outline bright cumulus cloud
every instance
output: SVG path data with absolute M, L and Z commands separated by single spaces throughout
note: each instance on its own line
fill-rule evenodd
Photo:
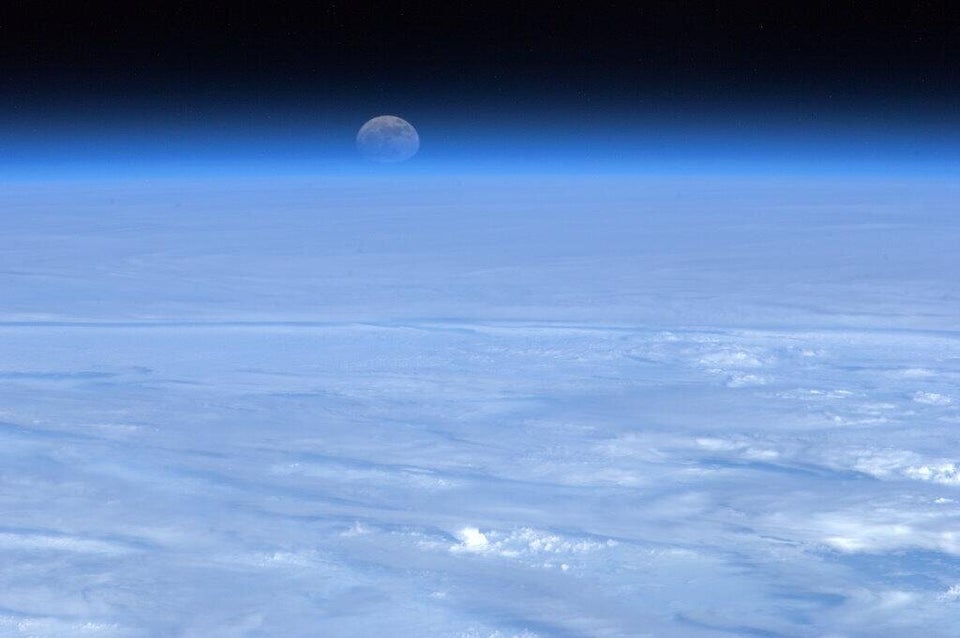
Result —
M 482 551 L 489 547 L 489 543 L 486 535 L 481 532 L 476 528 L 470 527 L 464 527 L 456 533 L 460 543 L 452 548 L 455 550 L 460 549 L 473 552 Z

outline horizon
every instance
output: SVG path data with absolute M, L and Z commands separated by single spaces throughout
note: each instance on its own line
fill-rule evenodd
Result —
M 919 175 L 960 176 L 960 127 L 951 121 L 904 117 L 808 116 L 803 122 L 786 114 L 742 114 L 721 118 L 675 115 L 614 115 L 592 121 L 525 114 L 528 120 L 471 121 L 467 118 L 384 111 L 408 119 L 421 136 L 421 148 L 415 157 L 389 167 L 365 161 L 356 151 L 355 134 L 367 116 L 344 113 L 326 117 L 284 117 L 268 110 L 257 113 L 210 113 L 195 122 L 155 122 L 135 114 L 119 120 L 106 118 L 75 122 L 41 119 L 0 122 L 0 137 L 3 141 L 0 169 L 8 177 L 62 178 L 88 175 L 261 174 L 265 175 L 306 174 L 471 174 L 605 173 L 666 174 L 703 173 L 724 174 Z

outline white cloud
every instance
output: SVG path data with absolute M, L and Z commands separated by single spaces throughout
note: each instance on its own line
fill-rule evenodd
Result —
M 900 376 L 907 378 L 925 378 L 933 376 L 935 374 L 932 370 L 924 368 L 912 367 L 914 368 L 906 368 L 900 371 Z
M 833 464 L 847 467 L 882 480 L 906 479 L 931 482 L 947 485 L 960 485 L 960 465 L 953 461 L 926 457 L 917 453 L 903 450 L 885 450 L 881 451 L 859 450 L 834 455 Z
M 747 460 L 762 461 L 771 461 L 780 458 L 781 454 L 776 450 L 760 446 L 748 440 L 729 439 L 709 437 L 697 437 L 695 441 L 696 446 L 707 451 L 727 453 L 732 456 Z
M 530 528 L 522 528 L 506 532 L 491 530 L 484 532 L 475 527 L 464 527 L 455 533 L 459 543 L 448 548 L 453 552 L 484 553 L 510 558 L 534 557 L 540 555 L 573 555 L 613 548 L 617 546 L 617 541 L 611 540 L 602 541 L 590 539 L 577 539 Z M 544 566 L 552 566 L 551 562 Z
M 938 464 L 930 465 L 910 466 L 903 471 L 906 476 L 920 480 L 929 481 L 947 485 L 960 485 L 960 468 L 955 463 L 949 462 L 943 462 Z
M 0 548 L 9 550 L 56 551 L 101 554 L 124 554 L 132 551 L 130 547 L 120 543 L 79 537 L 75 536 L 37 533 L 0 533 Z
M 765 385 L 769 383 L 769 379 L 764 376 L 753 374 L 745 374 L 735 373 L 729 376 L 727 383 L 727 387 L 735 388 L 757 386 Z
M 713 369 L 740 368 L 758 368 L 764 366 L 764 362 L 760 357 L 753 353 L 742 350 L 726 350 L 706 354 L 699 359 L 699 363 L 704 366 Z
M 460 540 L 460 544 L 451 547 L 451 551 L 481 552 L 486 551 L 489 547 L 489 542 L 485 534 L 475 527 L 464 527 L 455 534 Z
M 955 584 L 939 595 L 938 599 L 945 602 L 953 602 L 960 601 L 960 584 Z
M 940 406 L 946 406 L 952 404 L 953 402 L 952 398 L 942 394 L 930 392 L 918 391 L 912 395 L 913 402 L 914 401 L 922 404 Z
M 945 516 L 933 516 L 918 512 L 869 512 L 855 518 L 846 513 L 823 514 L 814 518 L 815 528 L 823 543 L 840 551 L 852 553 L 876 553 L 909 549 L 919 549 L 937 551 L 953 555 L 960 555 L 960 534 L 957 530 L 955 519 Z

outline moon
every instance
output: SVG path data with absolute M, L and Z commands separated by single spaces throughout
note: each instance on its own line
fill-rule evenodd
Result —
M 402 162 L 414 156 L 419 149 L 420 143 L 419 136 L 415 128 L 407 121 L 399 117 L 391 115 L 382 115 L 373 118 L 366 122 L 357 133 L 356 142 L 359 152 L 366 158 L 373 161 L 391 163 Z

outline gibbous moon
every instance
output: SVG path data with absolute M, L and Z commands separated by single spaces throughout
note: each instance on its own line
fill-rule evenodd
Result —
M 371 119 L 364 124 L 357 133 L 356 142 L 359 152 L 367 159 L 379 162 L 401 162 L 412 157 L 417 153 L 420 144 L 418 132 L 410 123 L 399 117 L 391 115 L 382 115 Z

